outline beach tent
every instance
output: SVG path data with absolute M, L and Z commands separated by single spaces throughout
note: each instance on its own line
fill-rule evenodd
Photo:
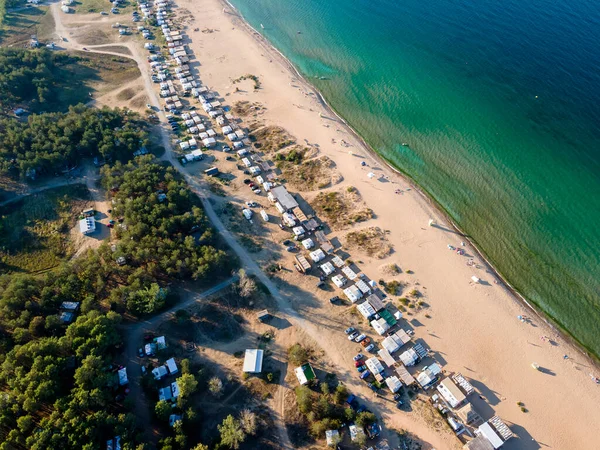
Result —
M 392 376 L 385 379 L 386 384 L 392 393 L 396 393 L 397 392 L 401 389 L 402 385 L 402 384 L 399 379 L 396 376 Z
M 363 295 L 361 291 L 354 284 L 343 291 L 346 296 L 352 303 L 356 303 Z
M 365 302 L 357 306 L 357 310 L 367 319 L 368 319 L 373 316 L 376 312 L 368 302 Z
M 326 255 L 325 254 L 321 249 L 317 249 L 309 254 L 310 258 L 316 263 L 321 261 L 321 260 L 325 259 Z
M 312 239 L 309 238 L 302 241 L 302 246 L 303 244 L 304 248 L 308 250 L 314 247 L 315 244 L 314 243 Z
M 332 277 L 332 280 L 334 283 L 338 288 L 342 288 L 346 282 L 346 279 L 341 275 L 337 275 Z
M 326 263 L 320 266 L 321 270 L 323 271 L 326 276 L 328 276 L 334 272 L 335 270 L 334 266 L 329 262 L 326 262 Z

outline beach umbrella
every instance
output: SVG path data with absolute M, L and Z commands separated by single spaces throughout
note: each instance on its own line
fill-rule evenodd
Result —
M 371 179 L 375 177 L 375 174 L 372 172 L 370 172 L 366 175 Z

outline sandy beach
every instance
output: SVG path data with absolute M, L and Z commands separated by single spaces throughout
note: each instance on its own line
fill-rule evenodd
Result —
M 313 90 L 291 71 L 287 62 L 242 22 L 235 12 L 218 0 L 205 0 L 200 3 L 178 0 L 179 14 L 186 8 L 192 15 L 187 31 L 191 40 L 190 47 L 199 63 L 198 72 L 203 84 L 217 92 L 229 105 L 241 100 L 260 103 L 264 108 L 262 118 L 266 123 L 282 126 L 300 142 L 308 143 L 333 160 L 343 179 L 342 183 L 324 190 L 355 186 L 376 216 L 365 224 L 390 231 L 387 236 L 395 251 L 384 260 L 364 257 L 360 268 L 374 280 L 381 278 L 381 266 L 394 262 L 405 271 L 399 279 L 419 288 L 428 306 L 425 315 L 408 316 L 408 320 L 431 349 L 435 358 L 449 372 L 461 372 L 470 379 L 481 396 L 472 400 L 477 410 L 486 419 L 496 414 L 508 423 L 518 438 L 507 442 L 506 448 L 592 449 L 598 445 L 600 387 L 592 382 L 590 374 L 599 375 L 592 363 L 529 310 L 509 292 L 469 245 L 460 245 L 464 240 L 421 193 L 373 156 L 352 133 L 323 107 Z M 386 425 L 410 429 L 436 448 L 446 448 L 457 443 L 428 429 L 405 413 L 386 414 Z M 233 85 L 232 80 L 246 74 L 259 76 L 261 88 L 253 91 L 250 82 Z M 461 256 L 448 249 L 448 245 L 464 249 L 466 254 Z M 523 402 L 528 412 L 522 412 L 516 402 Z M 480 269 L 466 264 L 472 257 Z M 521 314 L 531 319 L 523 322 L 516 318 Z M 427 225 L 432 218 L 440 225 L 433 227 Z M 541 371 L 531 368 L 532 361 L 540 365 Z M 482 281 L 476 284 L 470 280 L 474 275 Z M 315 193 L 301 192 L 309 200 Z M 377 176 L 368 178 L 369 171 Z

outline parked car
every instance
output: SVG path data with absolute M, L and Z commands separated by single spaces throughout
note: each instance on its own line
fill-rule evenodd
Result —
M 138 354 L 141 358 L 142 357 L 144 356 L 144 352 L 143 348 L 139 348 L 138 350 Z
M 296 249 L 296 247 L 294 246 L 287 246 L 286 249 L 286 251 L 291 252 L 295 251 Z
M 261 194 L 262 190 L 261 192 L 261 189 L 253 189 L 253 192 L 258 195 Z
M 402 395 L 401 391 L 400 391 L 393 395 L 395 396 L 393 397 L 395 401 L 399 401 L 402 397 Z
M 354 361 L 357 361 L 365 357 L 364 356 L 362 353 L 359 353 L 353 357 Z
M 363 365 L 363 362 L 359 360 L 356 360 L 355 363 L 355 367 L 359 367 L 359 366 Z
M 360 342 L 363 347 L 365 347 L 371 343 L 371 342 L 370 338 L 366 337 Z
M 365 340 L 366 338 L 367 340 L 367 336 L 364 334 L 362 334 L 358 336 L 355 340 L 358 344 L 359 343 Z
M 349 407 L 355 410 L 358 406 L 358 403 L 355 395 L 352 394 L 347 398 L 346 403 Z
M 329 300 L 331 304 L 335 304 L 339 303 L 340 299 L 338 296 L 335 296 L 329 299 Z
M 375 344 L 372 343 L 366 347 L 365 346 L 365 350 L 369 352 L 374 353 L 374 351 L 373 351 L 375 348 Z
M 350 327 L 345 330 L 345 334 L 347 334 L 347 335 L 355 331 L 356 331 L 354 327 Z
M 396 405 L 397 409 L 402 409 L 403 404 L 404 404 L 402 400 L 398 401 Z
M 364 371 L 367 370 L 366 364 L 365 366 L 364 364 L 357 367 L 357 370 L 359 373 Z
M 348 340 L 353 341 L 359 336 L 358 332 L 355 331 L 353 332 L 349 335 L 348 336 Z
M 361 373 L 360 377 L 363 381 L 364 380 L 370 376 L 371 374 L 369 370 L 365 370 L 365 371 Z
M 255 203 L 257 202 L 251 202 L 248 201 L 244 203 L 249 207 L 254 207 L 259 206 Z
M 253 182 L 249 179 L 244 179 L 243 182 L 244 184 L 248 185 L 252 183 Z
M 378 387 L 373 383 L 369 383 L 368 385 L 370 389 L 374 391 L 375 392 L 379 391 L 378 390 Z

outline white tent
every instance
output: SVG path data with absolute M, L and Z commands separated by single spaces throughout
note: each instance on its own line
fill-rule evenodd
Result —
M 341 268 L 344 266 L 344 262 L 343 261 L 339 256 L 336 255 L 332 257 L 332 262 L 336 267 Z
M 305 232 L 304 228 L 301 226 L 297 226 L 292 229 L 292 230 L 295 236 L 302 236 Z
M 177 365 L 174 358 L 171 358 L 166 361 L 166 366 L 170 374 L 174 374 L 178 373 L 178 370 Z
M 121 368 L 123 369 L 119 369 L 118 374 L 119 381 L 119 385 L 123 386 L 124 385 L 128 384 L 128 379 L 127 375 L 126 368 Z
M 372 358 L 367 359 L 365 363 L 366 363 L 367 367 L 371 372 L 373 375 L 378 374 L 384 371 L 384 368 L 380 361 L 375 357 L 370 357 Z
M 346 275 L 347 278 L 351 280 L 355 280 L 357 277 L 356 273 L 351 269 L 347 266 L 346 266 L 342 268 L 342 272 Z
M 161 379 L 168 374 L 168 372 L 166 366 L 162 365 L 153 369 L 152 372 L 153 375 L 156 380 L 160 380 Z

